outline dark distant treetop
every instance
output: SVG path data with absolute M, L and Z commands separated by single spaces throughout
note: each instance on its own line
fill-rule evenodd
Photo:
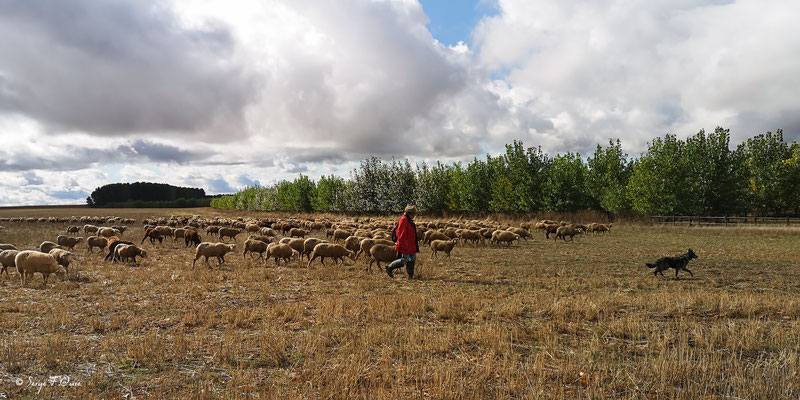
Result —
M 118 203 L 130 201 L 172 201 L 180 199 L 194 199 L 206 197 L 204 190 L 200 188 L 179 187 L 166 184 L 143 182 L 137 182 L 133 183 L 117 183 L 105 185 L 95 189 L 87 199 L 87 204 L 91 207 L 101 207 L 109 203 Z

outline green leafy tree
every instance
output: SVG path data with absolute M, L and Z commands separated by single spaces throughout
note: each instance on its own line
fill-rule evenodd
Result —
M 627 188 L 631 173 L 631 165 L 628 159 L 628 154 L 622 150 L 621 142 L 617 139 L 616 141 L 609 140 L 609 146 L 604 149 L 598 144 L 593 156 L 587 160 L 589 171 L 587 177 L 587 184 L 588 194 L 593 204 L 608 212 L 616 213 L 630 209 L 630 202 L 627 196 Z
M 546 198 L 548 208 L 555 211 L 575 211 L 587 208 L 589 198 L 586 192 L 586 184 L 588 173 L 588 168 L 579 154 L 570 152 L 563 155 L 558 155 L 554 157 L 549 165 L 546 186 Z
M 674 212 L 680 212 L 679 198 L 685 194 L 680 186 L 685 179 L 685 174 L 680 163 L 683 144 L 675 135 L 668 134 L 663 138 L 657 138 L 648 144 L 648 151 L 633 163 L 632 170 L 627 192 L 633 209 L 644 214 L 670 214 Z
M 747 179 L 747 188 L 748 208 L 752 211 L 766 214 L 781 213 L 784 206 L 783 189 L 783 184 L 781 175 L 785 170 L 782 162 L 790 157 L 789 148 L 783 137 L 781 129 L 775 133 L 769 132 L 755 136 L 740 144 L 739 148 L 744 162 Z

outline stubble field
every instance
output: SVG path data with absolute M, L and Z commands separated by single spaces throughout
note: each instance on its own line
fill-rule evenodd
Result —
M 194 252 L 181 244 L 143 245 L 151 256 L 135 266 L 102 261 L 101 254 L 87 255 L 84 242 L 75 249 L 78 257 L 65 283 L 51 277 L 46 289 L 39 274 L 23 289 L 16 273 L 0 278 L 0 395 L 12 398 L 348 398 L 527 398 L 799 398 L 800 386 L 800 231 L 791 229 L 616 227 L 609 234 L 579 238 L 573 243 L 546 241 L 543 234 L 509 248 L 457 246 L 451 259 L 429 260 L 430 249 L 421 250 L 415 280 L 398 273 L 394 279 L 379 271 L 366 272 L 364 259 L 341 266 L 315 264 L 309 269 L 295 261 L 287 266 L 242 259 L 241 249 L 226 256 L 227 264 L 191 267 Z M 67 224 L 35 223 L 1 223 L 0 242 L 27 249 L 62 233 Z M 53 210 L 0 210 L 0 216 L 107 215 L 142 217 L 175 214 L 221 214 L 212 210 Z M 681 254 L 691 247 L 700 256 L 688 266 L 695 274 L 676 281 L 672 270 L 657 278 L 643 264 L 662 256 Z M 138 243 L 144 233 L 140 222 L 124 235 Z M 68 377 L 53 385 L 47 380 L 52 376 Z

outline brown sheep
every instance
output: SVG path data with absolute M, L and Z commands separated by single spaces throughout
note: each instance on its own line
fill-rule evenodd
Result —
M 453 248 L 454 248 L 456 244 L 456 239 L 452 240 L 435 240 L 431 241 L 430 246 L 432 253 L 430 258 L 438 258 L 437 253 L 440 251 L 445 252 L 448 258 L 451 258 L 451 252 Z
M 603 225 L 605 224 L 598 224 L 600 223 L 596 224 L 595 223 L 592 233 L 597 234 L 597 233 L 601 233 L 610 232 L 610 230 L 613 224 Z
M 485 238 L 481 235 L 479 231 L 469 230 L 461 230 L 460 239 L 465 242 L 470 241 L 474 247 L 478 243 L 485 244 Z
M 258 253 L 258 258 L 263 259 L 264 254 L 267 250 L 268 243 L 260 240 L 252 239 L 247 239 L 244 244 L 243 259 L 246 258 L 247 253 Z
M 219 235 L 219 239 L 223 241 L 224 242 L 225 237 L 229 237 L 235 241 L 237 235 L 241 234 L 242 233 L 241 229 L 224 227 L 219 229 L 218 233 Z
M 359 245 L 359 250 L 356 254 L 357 259 L 362 253 L 368 259 L 370 255 L 370 250 L 374 245 L 379 244 L 390 246 L 394 248 L 395 243 L 393 241 L 386 239 L 366 238 L 362 239 Z
M 97 236 L 109 237 L 114 236 L 121 236 L 121 232 L 113 228 L 107 227 L 101 227 L 103 228 L 99 228 L 97 232 Z
M 66 279 L 67 274 L 65 269 L 59 265 L 56 259 L 51 254 L 30 250 L 20 251 L 15 257 L 15 264 L 20 275 L 23 287 L 27 284 L 28 278 L 33 276 L 37 272 L 43 274 L 43 287 L 46 287 L 46 283 L 49 275 L 55 273 L 62 281 Z
M 351 236 L 351 232 L 347 230 L 341 229 L 336 229 L 333 234 L 334 243 L 338 243 L 339 239 L 344 240 Z
M 87 238 L 87 242 L 88 252 L 92 253 L 93 248 L 96 247 L 102 251 L 108 244 L 109 239 L 104 237 L 95 236 L 91 236 Z
M 310 260 L 310 255 L 314 249 L 317 244 L 326 242 L 328 241 L 324 240 L 312 237 L 312 238 L 305 239 L 304 244 L 303 250 L 300 258 L 302 260 L 304 256 L 309 257 Z
M 354 252 L 354 253 L 360 250 L 360 243 L 363 238 L 356 236 L 351 236 L 346 239 L 344 243 L 344 247 L 349 250 Z
M 59 264 L 60 265 L 65 268 L 67 272 L 70 264 L 72 260 L 73 253 L 66 250 L 60 249 L 53 249 L 47 253 L 54 257 Z
M 528 240 L 527 238 L 532 236 L 528 230 L 527 230 L 523 228 L 517 228 L 513 227 L 508 229 L 508 231 L 509 231 L 516 234 L 527 242 Z
M 50 250 L 54 249 L 58 249 L 62 248 L 62 247 L 53 242 L 49 241 L 45 241 L 41 243 L 39 247 L 39 251 L 43 253 L 49 253 Z
M 79 243 L 83 241 L 83 237 L 70 237 L 62 235 L 59 235 L 57 239 L 58 245 L 70 250 L 74 250 L 74 247 Z
M 17 250 L 2 250 L 0 253 L 0 275 L 5 272 L 7 279 L 9 275 L 8 272 L 8 268 L 13 268 L 13 270 L 16 270 L 15 258 L 17 253 L 20 251 Z
M 506 243 L 510 247 L 514 241 L 520 239 L 519 235 L 512 232 L 506 231 L 502 231 L 498 230 L 493 232 L 491 240 L 491 243 L 495 244 L 499 247 L 502 243 Z
M 186 229 L 184 232 L 184 236 L 185 244 L 187 248 L 191 245 L 197 246 L 202 242 L 201 238 L 197 230 L 193 229 Z
M 0 250 L 18 250 L 14 245 L 10 244 L 0 244 Z
M 278 259 L 285 259 L 287 266 L 291 259 L 296 257 L 299 258 L 299 252 L 287 244 L 283 243 L 271 243 L 267 248 L 266 259 L 273 258 L 275 259 L 275 264 L 279 266 Z
M 148 228 L 145 232 L 145 234 L 140 244 L 143 244 L 145 240 L 149 238 L 151 244 L 155 245 L 155 241 L 158 240 L 159 244 L 163 243 L 164 237 L 160 231 L 159 231 L 155 228 Z
M 380 271 L 381 267 L 380 263 L 383 262 L 389 263 L 397 259 L 399 254 L 395 251 L 394 246 L 382 245 L 375 244 L 371 247 L 370 252 L 371 257 L 368 265 L 367 269 L 370 273 L 372 270 L 372 264 L 376 263 Z
M 316 258 L 320 258 L 323 265 L 324 265 L 324 259 L 327 257 L 333 258 L 338 261 L 343 265 L 345 256 L 355 261 L 355 253 L 338 244 L 318 243 L 314 248 L 308 260 L 307 269 Z
M 306 230 L 301 228 L 293 228 L 289 230 L 289 237 L 295 237 L 306 238 L 304 237 L 310 233 Z
M 219 226 L 211 225 L 207 227 L 206 228 L 206 233 L 211 236 L 218 234 L 220 228 Z
M 202 242 L 197 247 L 195 257 L 192 263 L 192 269 L 193 269 L 197 260 L 201 257 L 205 257 L 205 261 L 211 269 L 211 265 L 209 262 L 209 257 L 216 257 L 218 260 L 220 265 L 224 263 L 224 258 L 225 254 L 235 251 L 237 245 L 235 244 L 216 243 L 206 242 Z
M 111 260 L 112 262 L 116 260 L 115 251 L 116 247 L 120 245 L 130 245 L 135 243 L 127 241 L 122 240 L 118 237 L 115 236 L 108 239 L 108 245 L 109 253 L 105 256 L 104 260 Z
M 143 258 L 147 258 L 147 252 L 135 245 L 131 244 L 120 244 L 115 247 L 115 253 L 114 260 L 118 259 L 124 262 L 131 261 L 135 264 L 136 262 L 136 257 L 139 256 Z
M 545 228 L 546 239 L 549 239 L 549 235 L 552 234 L 556 234 L 557 230 L 561 226 L 557 224 L 547 224 Z
M 571 241 L 573 241 L 575 236 L 581 234 L 581 231 L 572 227 L 568 226 L 562 226 L 557 229 L 555 240 L 559 238 L 566 242 L 565 236 L 569 236 Z
M 278 242 L 281 244 L 286 244 L 290 246 L 290 247 L 300 253 L 304 250 L 304 247 L 305 239 L 297 238 L 293 238 L 285 237 Z
M 251 235 L 247 238 L 250 239 L 261 241 L 267 244 L 273 243 L 276 240 L 272 237 L 260 235 Z
M 76 226 L 68 226 L 66 230 L 66 233 L 69 234 L 79 234 L 80 232 L 80 227 Z
M 441 232 L 434 230 L 428 230 L 430 231 L 426 231 L 424 235 L 423 244 L 427 244 L 434 240 L 451 240 L 451 238 L 447 235 Z

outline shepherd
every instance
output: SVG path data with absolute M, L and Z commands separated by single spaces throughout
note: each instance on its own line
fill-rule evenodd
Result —
M 412 205 L 407 205 L 404 210 L 404 214 L 400 219 L 393 230 L 392 235 L 396 243 L 395 246 L 399 258 L 386 266 L 386 271 L 389 277 L 393 277 L 393 271 L 404 266 L 406 267 L 409 279 L 413 278 L 416 258 L 416 255 L 419 251 L 418 243 L 416 235 L 417 230 L 414 221 L 417 211 L 416 207 Z

